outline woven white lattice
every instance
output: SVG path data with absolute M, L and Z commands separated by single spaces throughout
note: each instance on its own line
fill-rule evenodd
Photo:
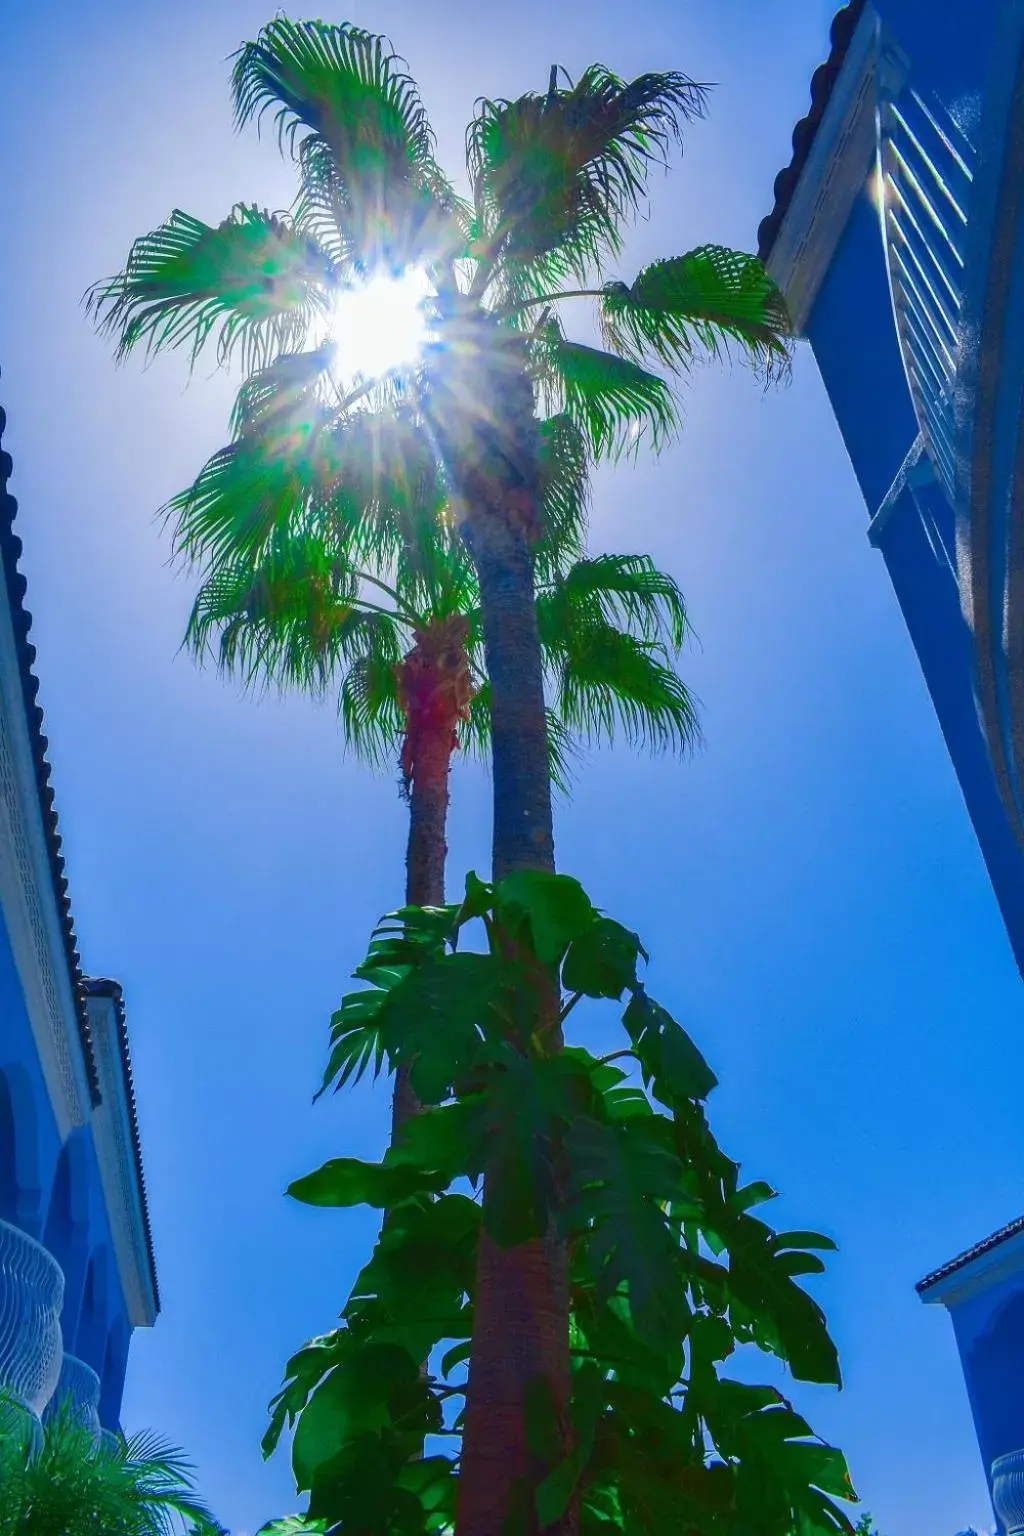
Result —
M 92 1432 L 94 1439 L 98 1441 L 101 1429 L 99 1417 L 100 1381 L 96 1373 L 88 1364 L 71 1354 L 64 1353 L 58 1382 L 50 1404 L 51 1411 L 57 1404 L 69 1400 L 76 1417 L 83 1426 Z
M 65 1277 L 56 1261 L 41 1244 L 7 1223 L 0 1220 L 0 1384 L 34 1414 L 40 1415 L 51 1397 L 59 1379 L 63 1352 L 60 1323 Z

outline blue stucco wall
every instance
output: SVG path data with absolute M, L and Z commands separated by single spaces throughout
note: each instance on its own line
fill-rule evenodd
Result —
M 1024 1396 L 1019 1389 L 1024 1376 L 1024 1276 L 1018 1271 L 951 1307 L 951 1314 L 982 1458 L 986 1471 L 997 1457 L 1024 1447 Z
M 907 488 L 887 515 L 877 540 L 918 657 L 1002 913 L 1017 962 L 1024 973 L 1024 857 L 1001 801 L 975 699 L 973 638 L 964 619 L 955 574 L 954 514 L 938 487 Z M 869 512 L 873 516 L 889 493 L 919 433 L 896 332 L 879 213 L 866 183 L 839 239 L 807 322 L 807 333 Z M 881 17 L 912 62 L 914 81 L 960 111 L 986 72 L 995 5 L 969 8 L 977 23 L 969 42 L 950 53 L 951 40 L 963 31 L 965 10 L 959 0 L 950 0 L 940 19 L 934 6 L 918 0 L 884 0 Z
M 65 1302 L 61 1321 L 65 1349 L 90 1364 L 101 1379 L 101 1421 L 107 1429 L 117 1427 L 130 1332 L 126 1306 L 118 1275 L 91 1127 L 78 1127 L 62 1144 L 48 1096 L 7 931 L 0 914 L 0 1217 L 45 1243 L 65 1272 Z
M 895 329 L 878 213 L 866 185 L 853 207 L 819 290 L 807 326 L 808 337 L 869 512 L 873 514 L 888 492 L 917 435 L 918 430 Z

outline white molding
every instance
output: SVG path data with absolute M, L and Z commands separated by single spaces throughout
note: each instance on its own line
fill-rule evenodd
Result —
M 153 1325 L 157 1311 L 145 1234 L 146 1230 L 132 1135 L 129 1106 L 126 1100 L 117 1007 L 112 998 L 97 996 L 86 999 L 100 1086 L 101 1103 L 92 1113 L 93 1137 L 121 1285 L 132 1327 Z
M 21 669 L 7 594 L 0 601 L 0 903 L 48 1093 L 61 1139 L 88 1119 L 90 1107 L 89 1083 L 79 1033 L 78 1013 L 64 943 L 63 928 L 54 893 L 51 866 L 23 692 Z
M 802 335 L 815 299 L 857 196 L 862 192 L 877 150 L 875 95 L 879 20 L 870 4 L 861 15 L 771 251 L 766 267 L 785 295 L 795 334 Z
M 920 1296 L 925 1305 L 939 1303 L 951 1309 L 980 1294 L 1012 1275 L 1024 1270 L 1024 1231 L 1015 1234 L 958 1267 L 949 1274 L 931 1283 Z

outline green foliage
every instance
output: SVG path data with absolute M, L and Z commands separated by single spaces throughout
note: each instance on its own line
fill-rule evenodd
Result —
M 180 1453 L 150 1434 L 95 1443 L 91 1432 L 81 1424 L 69 1402 L 61 1403 L 41 1426 L 12 1401 L 0 1399 L 0 1536 L 172 1536 L 176 1531 L 197 1536 L 217 1536 L 219 1526 L 195 1495 L 191 1467 Z
M 643 270 L 631 284 L 611 283 L 605 286 L 601 317 L 606 341 L 617 351 L 639 360 L 652 359 L 675 371 L 686 370 L 699 352 L 715 358 L 737 343 L 768 372 L 788 367 L 788 350 L 783 340 L 787 327 L 786 309 L 780 295 L 757 259 L 722 247 L 704 246 L 679 257 L 660 261 Z
M 741 1344 L 772 1354 L 798 1379 L 839 1385 L 839 1368 L 822 1313 L 800 1282 L 835 1244 L 814 1232 L 776 1232 L 753 1212 L 775 1196 L 761 1180 L 744 1184 L 712 1134 L 703 1105 L 716 1079 L 682 1025 L 649 995 L 637 969 L 647 958 L 637 935 L 596 909 L 580 885 L 568 876 L 519 871 L 492 886 L 470 875 L 463 902 L 443 909 L 407 909 L 384 918 L 356 975 L 365 984 L 335 1014 L 325 1087 L 405 1065 L 426 1105 L 378 1163 L 340 1157 L 293 1185 L 290 1193 L 310 1203 L 346 1207 L 358 1201 L 389 1210 L 372 1257 L 355 1282 L 335 1332 L 311 1342 L 290 1361 L 264 1445 L 269 1454 L 288 1425 L 294 1425 L 293 1463 L 311 1515 L 339 1532 L 355 1519 L 366 1534 L 442 1532 L 453 1520 L 458 1457 L 433 1448 L 458 1441 L 472 1326 L 476 1251 L 481 1229 L 504 1248 L 557 1232 L 569 1254 L 574 1372 L 569 1452 L 557 1451 L 556 1408 L 539 1380 L 530 1401 L 530 1434 L 544 1469 L 530 1495 L 542 1529 L 578 1500 L 582 1532 L 686 1530 L 716 1536 L 853 1536 L 843 1504 L 854 1497 L 842 1453 L 820 1441 L 777 1389 L 731 1380 L 721 1366 Z M 576 1042 L 557 1049 L 556 1033 L 588 998 L 619 1006 L 627 1044 L 603 1060 Z M 487 1167 L 486 1206 L 459 1189 L 478 1190 Z M 465 948 L 469 932 L 483 932 L 485 948 Z

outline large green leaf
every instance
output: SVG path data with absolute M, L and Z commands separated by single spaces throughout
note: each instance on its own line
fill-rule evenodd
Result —
M 593 1105 L 595 1096 L 588 1063 L 566 1055 L 543 1058 L 521 1056 L 509 1048 L 482 1075 L 482 1091 L 467 1128 L 468 1136 L 486 1170 L 484 1225 L 497 1244 L 507 1248 L 545 1234 L 559 1203 L 555 1161 L 557 1148 L 568 1126 Z
M 776 1248 L 774 1234 L 761 1223 L 745 1217 L 729 1234 L 729 1291 L 742 1309 L 737 1319 L 748 1316 L 754 1341 L 782 1357 L 798 1379 L 840 1386 L 841 1378 L 836 1348 L 829 1334 L 822 1309 L 796 1282 L 793 1275 L 809 1271 L 792 1262 L 793 1256 Z M 816 1263 L 810 1272 L 822 1268 Z
M 646 1081 L 652 1084 L 662 1102 L 670 1105 L 677 1099 L 701 1099 L 706 1097 L 717 1084 L 717 1079 L 698 1049 L 679 1024 L 639 986 L 634 992 L 623 1016 L 623 1022 L 632 1041 Z
M 560 960 L 570 943 L 588 928 L 594 919 L 594 908 L 579 883 L 570 876 L 533 870 L 519 870 L 503 878 L 495 887 L 495 916 L 515 934 L 522 917 L 528 921 L 534 952 L 542 962 L 551 963 Z
M 337 1158 L 329 1161 L 319 1169 L 291 1183 L 286 1192 L 299 1202 L 316 1206 L 341 1207 L 366 1204 L 378 1209 L 389 1209 L 406 1201 L 438 1193 L 447 1181 L 441 1177 L 429 1175 L 408 1163 L 399 1163 L 392 1165 L 371 1163 L 352 1158 Z
M 566 1137 L 572 1226 L 586 1231 L 586 1257 L 604 1296 L 624 1285 L 634 1325 L 640 1338 L 654 1347 L 670 1348 L 683 1330 L 686 1311 L 678 1246 L 663 1209 L 664 1202 L 687 1199 L 682 1167 L 649 1121 L 639 1119 L 605 1124 L 581 1115 L 572 1124 Z
M 348 1328 L 339 1328 L 313 1339 L 287 1361 L 283 1386 L 270 1405 L 271 1421 L 263 1438 L 261 1448 L 265 1458 L 272 1454 L 286 1425 L 292 1423 L 305 1406 L 314 1389 L 356 1343 Z
M 405 1349 L 393 1344 L 368 1343 L 350 1350 L 313 1393 L 299 1417 L 293 1444 L 293 1466 L 299 1491 L 309 1490 L 320 1464 L 331 1462 L 344 1442 L 364 1432 L 376 1433 L 394 1423 L 396 1416 L 408 1410 L 409 1404 L 426 1390 L 420 1378 L 418 1364 Z
M 522 979 L 519 968 L 494 956 L 469 953 L 456 953 L 435 957 L 406 974 L 390 992 L 379 1018 L 381 1038 L 393 1064 L 408 1063 L 412 1087 L 423 1104 L 437 1104 L 450 1093 L 453 1083 L 474 1065 L 488 1036 L 500 1039 L 511 1023 L 510 1011 L 515 998 L 514 983 Z
M 396 270 L 413 261 L 455 255 L 464 242 L 462 209 L 435 160 L 433 135 L 416 87 L 386 39 L 349 24 L 291 20 L 283 16 L 275 19 L 237 53 L 232 83 L 239 124 L 272 111 L 281 142 L 288 145 L 299 162 L 302 184 L 298 215 L 303 223 L 332 234 L 341 253 L 359 269 L 385 263 Z
M 729 1380 L 719 1380 L 700 1405 L 717 1449 L 736 1463 L 736 1502 L 740 1517 L 762 1522 L 768 1530 L 820 1533 L 824 1536 L 851 1536 L 852 1528 L 846 1513 L 834 1500 L 849 1501 L 856 1497 L 842 1452 L 813 1438 L 809 1424 L 775 1391 Z
M 609 918 L 598 916 L 569 946 L 562 969 L 562 981 L 566 991 L 582 993 L 591 997 L 620 999 L 625 989 L 636 986 L 636 970 L 639 957 L 647 958 L 638 936 Z

